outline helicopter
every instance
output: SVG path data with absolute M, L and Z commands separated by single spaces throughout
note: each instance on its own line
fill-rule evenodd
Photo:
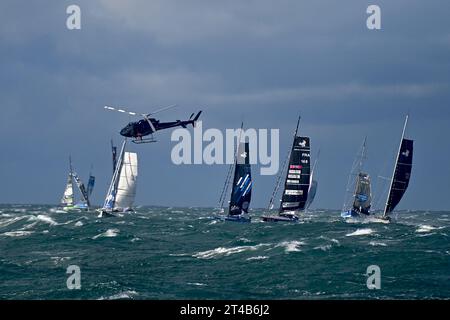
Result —
M 133 122 L 131 122 L 122 129 L 119 134 L 127 138 L 133 138 L 132 142 L 138 144 L 156 142 L 153 135 L 156 131 L 180 126 L 186 128 L 190 124 L 194 127 L 202 112 L 200 111 L 194 116 L 193 112 L 188 120 L 178 120 L 170 122 L 161 122 L 154 118 L 150 118 L 150 116 L 163 111 L 176 107 L 176 105 L 165 107 L 147 114 L 142 114 L 125 110 L 121 108 L 117 108 L 109 106 L 104 106 L 104 109 L 128 114 L 134 116 L 142 116 L 143 119 Z M 143 137 L 150 135 L 150 138 L 143 138 Z

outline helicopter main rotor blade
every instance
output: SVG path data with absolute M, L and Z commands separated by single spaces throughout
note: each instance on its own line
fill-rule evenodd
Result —
M 122 109 L 117 108 L 108 106 L 104 106 L 104 109 L 108 110 L 115 111 L 122 113 L 126 113 L 130 115 L 137 116 L 138 114 L 139 113 L 129 111 Z
M 171 106 L 164 107 L 160 109 L 158 109 L 146 115 L 149 116 L 163 111 L 177 107 L 177 105 L 175 104 L 173 105 L 169 105 Z

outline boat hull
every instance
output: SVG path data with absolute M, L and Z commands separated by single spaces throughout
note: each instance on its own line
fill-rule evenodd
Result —
M 273 215 L 269 216 L 262 216 L 261 219 L 265 222 L 297 222 L 299 221 L 299 217 L 295 215 L 287 216 L 276 215 Z
M 229 215 L 225 216 L 217 216 L 213 218 L 223 221 L 235 222 L 244 223 L 250 223 L 251 221 L 251 217 L 247 215 Z

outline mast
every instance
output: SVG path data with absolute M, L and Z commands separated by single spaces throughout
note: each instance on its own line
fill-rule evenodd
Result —
M 284 162 L 282 167 L 282 171 L 280 173 L 277 178 L 276 184 L 270 200 L 269 203 L 268 208 L 269 210 L 273 209 L 274 201 L 277 194 L 280 186 L 281 184 L 281 179 L 285 170 L 286 170 L 286 167 L 289 162 L 292 150 L 292 148 L 290 148 Z M 301 116 L 299 116 L 296 128 L 294 132 L 293 139 L 294 140 L 297 135 L 300 121 L 301 120 Z
M 122 164 L 124 155 L 124 151 L 127 140 L 126 137 L 123 142 L 122 146 L 117 164 L 107 193 L 103 207 L 103 209 L 113 210 L 115 203 L 117 191 L 117 187 L 119 179 L 120 171 Z
M 387 211 L 389 203 L 389 200 L 392 189 L 394 182 L 395 174 L 397 169 L 397 165 L 400 155 L 402 145 L 405 134 L 408 121 L 409 117 L 409 114 L 407 114 L 404 125 L 400 142 L 399 148 L 394 166 L 393 172 L 392 174 L 390 186 L 386 201 L 385 208 L 383 215 L 383 217 L 386 217 L 387 215 Z
M 310 183 L 310 175 L 311 171 L 310 162 L 310 137 L 302 137 L 298 136 L 298 128 L 301 117 L 299 116 L 294 138 L 291 149 L 291 153 L 285 180 L 283 195 L 282 196 L 279 211 L 279 215 L 288 211 L 293 215 L 297 211 L 305 209 Z
M 243 128 L 243 122 L 241 122 L 241 125 L 239 134 L 239 138 L 237 143 L 237 147 L 235 151 L 233 164 L 231 164 L 227 173 L 227 175 L 224 186 L 222 190 L 221 195 L 219 201 L 219 208 L 221 209 L 223 208 L 223 204 L 228 190 L 231 177 L 235 170 L 235 167 L 237 159 L 239 147 L 241 139 L 241 136 Z

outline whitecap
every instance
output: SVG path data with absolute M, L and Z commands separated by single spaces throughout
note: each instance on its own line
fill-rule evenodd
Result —
M 21 220 L 27 216 L 21 216 L 17 217 L 16 215 L 16 217 L 9 219 L 5 219 L 0 221 L 0 227 L 5 227 Z
M 384 247 L 388 245 L 382 242 L 371 241 L 370 240 L 369 245 L 374 246 L 384 246 Z
M 298 252 L 302 250 L 298 247 L 307 244 L 301 241 L 285 241 L 276 245 L 276 247 L 284 247 L 286 253 L 293 252 Z
M 78 221 L 74 224 L 76 227 L 80 227 L 84 225 L 82 221 Z
M 206 284 L 197 282 L 192 283 L 188 282 L 187 284 L 189 285 L 198 286 L 208 286 Z
M 2 234 L 2 235 L 10 237 L 20 237 L 30 235 L 34 232 L 32 231 L 9 231 L 11 232 L 6 232 Z
M 127 291 L 121 292 L 110 296 L 105 298 L 106 297 L 102 297 L 98 300 L 111 300 L 128 299 L 133 299 L 133 297 L 138 295 L 139 294 L 135 291 L 133 290 L 129 290 Z
M 258 244 L 260 245 L 250 246 L 239 246 L 227 248 L 223 247 L 219 247 L 214 249 L 196 253 L 192 256 L 200 259 L 211 259 L 220 256 L 227 256 L 245 251 L 254 251 L 263 246 L 267 246 L 267 244 Z
M 253 256 L 255 257 L 251 257 L 246 259 L 247 261 L 258 260 L 264 260 L 270 258 L 267 256 Z
M 46 215 L 36 215 L 38 216 L 33 216 L 29 217 L 28 221 L 40 221 L 46 223 L 47 223 L 53 226 L 58 225 L 58 223 L 56 222 L 50 217 Z
M 100 237 L 116 237 L 120 231 L 119 229 L 108 229 L 106 232 L 99 234 L 93 237 L 94 240 Z
M 325 245 L 314 247 L 315 250 L 319 250 L 326 251 L 330 250 L 332 247 L 332 245 L 328 244 L 329 245 Z
M 368 228 L 364 228 L 362 229 L 358 229 L 355 231 L 351 233 L 346 234 L 347 238 L 349 236 L 356 236 L 365 235 L 369 235 L 375 232 L 373 231 L 375 230 Z
M 433 230 L 439 229 L 443 229 L 441 228 L 439 228 L 428 225 L 419 225 L 419 228 L 415 231 L 419 233 L 424 233 L 429 232 Z

